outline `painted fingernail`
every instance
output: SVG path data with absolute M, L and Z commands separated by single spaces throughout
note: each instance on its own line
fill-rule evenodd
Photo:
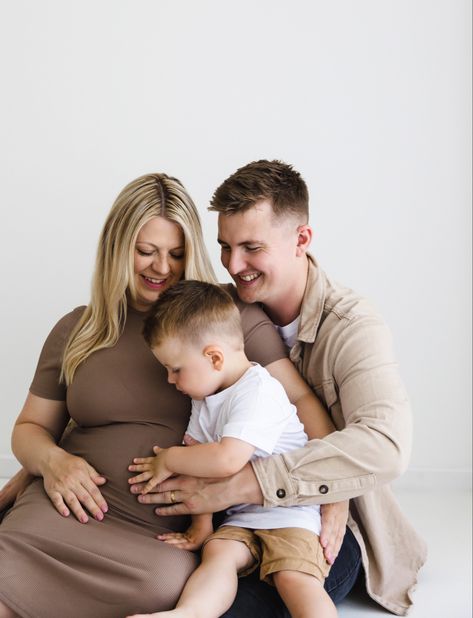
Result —
M 83 523 L 87 523 L 88 521 L 88 520 L 87 516 L 83 515 L 85 516 L 81 516 L 80 520 L 82 524 Z
M 95 515 L 96 520 L 101 521 L 103 520 L 104 516 L 102 512 L 100 512 Z

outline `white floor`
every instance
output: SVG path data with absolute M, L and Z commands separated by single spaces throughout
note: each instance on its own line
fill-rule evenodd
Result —
M 472 614 L 472 500 L 471 491 L 449 490 L 443 486 L 435 490 L 417 491 L 397 488 L 396 492 L 402 507 L 407 516 L 426 541 L 429 548 L 428 561 L 420 573 L 418 584 L 414 597 L 414 604 L 409 614 L 409 618 L 471 618 Z M 338 605 L 339 618 L 387 618 L 390 614 L 365 597 L 355 596 Z M 0 479 L 0 486 L 4 485 L 5 479 Z
M 429 554 L 427 562 L 420 572 L 418 583 L 414 596 L 414 604 L 409 613 L 409 618 L 472 618 L 472 510 L 471 491 L 447 490 L 443 486 L 434 491 L 396 490 L 400 504 L 414 526 L 427 542 Z M 390 615 L 377 605 L 364 598 L 351 598 L 338 606 L 339 618 L 385 618 Z

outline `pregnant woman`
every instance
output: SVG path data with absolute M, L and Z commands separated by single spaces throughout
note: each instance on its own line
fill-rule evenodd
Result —
M 177 179 L 158 173 L 140 177 L 126 186 L 115 201 L 100 237 L 90 302 L 61 318 L 46 339 L 29 392 L 13 432 L 13 450 L 26 471 L 35 477 L 7 513 L 0 527 L 0 617 L 69 618 L 118 618 L 133 613 L 172 609 L 188 577 L 197 564 L 196 555 L 156 540 L 156 534 L 186 529 L 188 522 L 184 516 L 157 517 L 152 505 L 141 504 L 129 490 L 127 466 L 135 456 L 151 454 L 154 443 L 166 447 L 180 443 L 190 415 L 190 400 L 167 382 L 166 372 L 145 344 L 141 334 L 144 317 L 162 292 L 182 278 L 216 281 L 203 242 L 200 221 L 191 198 Z M 240 305 L 247 355 L 283 380 L 292 402 L 305 397 L 307 388 L 286 357 L 285 349 L 268 318 L 256 305 Z M 75 422 L 73 428 L 60 439 L 71 418 Z

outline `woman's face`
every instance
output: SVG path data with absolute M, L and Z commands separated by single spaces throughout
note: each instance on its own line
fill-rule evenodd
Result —
M 184 235 L 179 225 L 161 216 L 156 216 L 144 225 L 139 232 L 135 245 L 134 258 L 134 270 L 136 294 L 136 299 L 131 302 L 132 307 L 140 311 L 147 311 L 158 298 L 162 292 L 181 279 L 185 269 L 185 244 Z

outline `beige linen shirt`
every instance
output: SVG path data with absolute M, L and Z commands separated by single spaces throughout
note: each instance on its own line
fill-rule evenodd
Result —
M 290 353 L 291 359 L 328 409 L 338 431 L 321 440 L 311 440 L 305 447 L 289 453 L 255 460 L 253 466 L 264 496 L 264 504 L 268 506 L 327 503 L 350 499 L 350 514 L 348 524 L 360 545 L 368 593 L 377 602 L 395 614 L 405 615 L 412 603 L 410 594 L 416 582 L 417 574 L 426 557 L 426 546 L 402 513 L 388 484 L 406 469 L 411 449 L 411 414 L 409 402 L 395 362 L 389 329 L 368 302 L 350 290 L 333 283 L 319 267 L 313 256 L 309 256 L 308 277 L 302 305 L 297 340 Z

